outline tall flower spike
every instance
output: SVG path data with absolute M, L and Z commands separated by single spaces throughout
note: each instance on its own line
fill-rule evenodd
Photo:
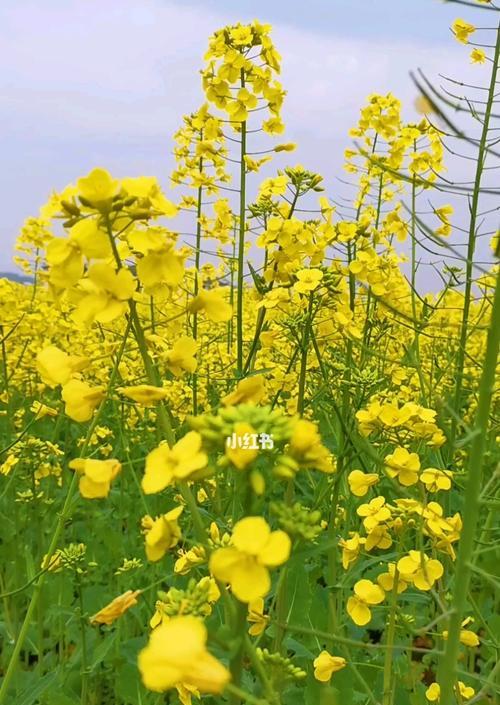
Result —
M 253 22 L 252 24 L 228 26 L 216 31 L 209 41 L 209 48 L 205 56 L 208 65 L 203 72 L 203 85 L 208 101 L 226 113 L 235 130 L 239 129 L 238 123 L 245 122 L 249 116 L 249 112 L 261 107 L 266 107 L 261 125 L 264 130 L 271 134 L 280 134 L 283 130 L 280 113 L 285 93 L 276 78 L 280 71 L 280 57 L 274 46 L 270 36 L 271 26 Z

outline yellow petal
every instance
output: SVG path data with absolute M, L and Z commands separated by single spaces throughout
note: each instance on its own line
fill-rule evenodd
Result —
M 205 652 L 201 658 L 193 659 L 189 671 L 189 682 L 202 692 L 217 694 L 221 693 L 231 678 L 229 671 L 209 653 Z
M 271 534 L 270 528 L 264 518 L 260 517 L 247 517 L 237 522 L 234 527 L 232 535 L 233 544 L 240 551 L 253 555 L 258 555 L 264 550 L 270 538 Z
M 266 595 L 270 591 L 271 583 L 268 569 L 258 563 L 250 557 L 242 561 L 239 561 L 233 568 L 231 576 L 231 587 L 234 594 L 240 601 L 248 603 Z
M 369 623 L 371 619 L 371 611 L 364 603 L 354 596 L 349 596 L 347 603 L 347 611 L 352 620 L 359 626 L 363 626 Z
M 409 556 L 405 556 L 398 561 L 397 566 L 399 573 L 407 575 L 412 575 L 418 568 L 418 564 L 416 564 L 414 560 Z
M 244 557 L 237 549 L 230 547 L 225 548 L 220 548 L 216 550 L 210 555 L 209 566 L 210 571 L 215 578 L 223 582 L 229 583 L 231 579 L 234 570 L 236 566 Z
M 153 494 L 161 491 L 171 483 L 173 479 L 173 474 L 169 463 L 171 451 L 166 444 L 155 449 L 148 454 L 146 461 L 145 475 L 142 480 L 142 489 L 147 494 Z
M 260 553 L 259 559 L 263 564 L 271 567 L 278 566 L 286 562 L 290 556 L 291 546 L 291 541 L 288 535 L 283 530 L 278 530 L 272 532 L 265 546 Z
M 82 497 L 89 499 L 104 498 L 108 496 L 110 489 L 110 482 L 95 483 L 85 475 L 80 477 L 79 484 L 79 490 Z
M 383 601 L 385 597 L 385 594 L 381 587 L 366 579 L 362 579 L 355 584 L 354 589 L 355 595 L 368 604 L 377 604 Z

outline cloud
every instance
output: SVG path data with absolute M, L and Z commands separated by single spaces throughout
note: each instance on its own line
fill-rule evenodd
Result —
M 19 130 L 31 122 L 40 136 L 75 133 L 80 135 L 165 137 L 169 130 L 175 129 L 181 114 L 196 107 L 202 99 L 197 71 L 201 66 L 208 35 L 216 28 L 238 16 L 238 12 L 220 14 L 160 0 L 117 0 L 105 3 L 95 0 L 52 1 L 41 3 L 26 0 L 3 7 L 0 59 L 7 70 L 3 72 L 0 87 L 11 116 L 17 116 L 10 129 Z M 369 92 L 393 90 L 412 94 L 406 71 L 424 61 L 429 69 L 453 67 L 462 49 L 451 46 L 443 49 L 396 39 L 390 43 L 321 35 L 282 24 L 276 26 L 275 37 L 284 59 L 284 81 L 289 91 L 287 112 L 292 127 L 308 126 L 303 131 L 331 135 L 333 126 L 345 127 L 352 122 L 361 102 Z
M 0 60 L 9 69 L 3 73 L 1 89 L 11 111 L 24 121 L 32 120 L 41 136 L 48 130 L 50 135 L 75 131 L 82 136 L 98 133 L 102 138 L 122 133 L 132 135 L 159 136 L 174 125 L 172 121 L 185 102 L 191 104 L 200 85 L 196 75 L 209 33 L 217 21 L 194 11 L 154 0 L 146 0 L 139 4 L 133 0 L 103 3 L 92 0 L 77 0 L 67 3 L 50 2 L 42 3 L 23 2 L 4 9 L 2 42 Z
M 4 104 L 2 129 L 5 160 L 1 188 L 10 205 L 8 217 L 0 224 L 3 253 L 9 248 L 23 219 L 34 212 L 52 188 L 60 188 L 99 162 L 118 174 L 155 173 L 164 178 L 172 166 L 170 154 L 171 136 L 179 125 L 182 115 L 197 108 L 203 99 L 198 73 L 209 34 L 222 25 L 238 19 L 238 9 L 231 8 L 223 13 L 163 0 L 44 0 L 22 0 L 4 5 L 0 13 L 0 61 L 3 67 L 0 84 Z M 286 139 L 300 143 L 297 155 L 291 158 L 325 174 L 328 186 L 335 184 L 333 176 L 344 176 L 341 169 L 343 150 L 348 143 L 347 130 L 356 122 L 360 108 L 369 93 L 392 91 L 405 102 L 408 116 L 413 118 L 414 89 L 407 72 L 421 65 L 432 76 L 439 72 L 453 74 L 458 66 L 462 81 L 476 76 L 481 67 L 469 67 L 466 48 L 453 43 L 451 38 L 445 47 L 405 38 L 386 41 L 305 31 L 285 22 L 275 25 L 274 38 L 283 58 L 283 83 L 288 92 L 284 112 L 287 129 Z M 5 267 L 9 257 L 4 255 L 0 266 Z

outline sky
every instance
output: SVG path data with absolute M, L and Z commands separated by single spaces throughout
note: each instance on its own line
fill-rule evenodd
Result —
M 483 67 L 470 66 L 468 48 L 456 43 L 448 28 L 457 16 L 484 23 L 484 13 L 435 0 L 211 0 L 19 0 L 0 3 L 0 147 L 3 167 L 0 171 L 0 271 L 11 270 L 12 246 L 24 218 L 36 213 L 53 189 L 58 190 L 96 166 L 104 166 L 116 176 L 156 175 L 167 190 L 173 163 L 171 138 L 184 115 L 196 109 L 203 101 L 199 74 L 209 34 L 225 24 L 255 19 L 273 24 L 273 38 L 283 58 L 282 82 L 288 92 L 283 113 L 287 131 L 282 140 L 299 143 L 296 153 L 283 158 L 292 164 L 299 163 L 324 175 L 328 194 L 336 198 L 341 192 L 343 151 L 350 143 L 347 130 L 357 121 L 359 110 L 369 93 L 391 91 L 403 101 L 408 119 L 416 118 L 413 106 L 416 94 L 408 72 L 421 67 L 431 78 L 441 73 L 475 81 Z M 276 160 L 276 168 L 286 164 Z

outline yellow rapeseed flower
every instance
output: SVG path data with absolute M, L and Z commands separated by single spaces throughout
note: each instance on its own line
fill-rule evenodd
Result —
M 356 496 L 360 497 L 365 496 L 370 488 L 379 482 L 379 476 L 374 473 L 365 473 L 359 470 L 352 470 L 348 476 L 348 481 L 351 492 Z
M 121 465 L 119 461 L 115 459 L 100 460 L 88 458 L 86 459 L 78 458 L 69 461 L 69 467 L 80 474 L 79 485 L 80 494 L 85 498 L 89 499 L 104 498 L 108 496 L 111 486 L 112 480 L 118 475 L 121 470 Z
M 273 135 L 282 134 L 285 130 L 285 126 L 281 119 L 276 117 L 272 117 L 262 123 L 262 128 L 267 134 Z M 291 150 L 284 150 L 287 151 L 293 151 Z
M 434 468 L 426 468 L 421 473 L 419 478 L 429 492 L 436 492 L 440 490 L 449 490 L 452 484 L 451 477 L 451 472 Z
M 461 681 L 457 681 L 457 688 L 460 698 L 465 700 L 469 700 L 475 696 L 475 690 L 471 686 L 467 686 Z
M 325 473 L 330 474 L 335 471 L 334 461 L 330 452 L 322 443 L 317 424 L 313 422 L 303 419 L 299 419 L 294 425 L 292 433 L 288 452 L 294 460 L 298 462 L 301 467 L 315 469 Z
M 160 625 L 151 633 L 148 644 L 138 655 L 138 665 L 145 687 L 156 692 L 165 692 L 181 684 L 187 687 L 193 687 L 202 693 L 220 694 L 230 679 L 230 672 L 209 653 L 206 647 L 207 631 L 202 621 L 193 616 L 176 616 Z
M 357 560 L 366 541 L 365 537 L 360 537 L 359 533 L 355 532 L 351 532 L 351 537 L 348 539 L 339 539 L 339 545 L 342 549 L 342 564 L 344 569 L 347 570 L 351 564 L 354 564 Z
M 390 593 L 394 588 L 396 576 L 396 564 L 392 562 L 388 564 L 388 572 L 377 575 L 377 582 L 384 591 Z M 403 579 L 399 572 L 397 574 L 397 593 L 399 594 L 405 591 L 409 587 L 410 583 Z
M 110 603 L 100 610 L 90 618 L 91 624 L 103 624 L 110 625 L 126 612 L 129 609 L 137 603 L 137 598 L 140 594 L 142 590 L 131 591 L 133 590 L 127 590 L 126 592 L 116 598 Z
M 58 411 L 51 407 L 36 400 L 31 403 L 30 409 L 35 415 L 38 420 L 46 416 L 53 417 L 58 416 Z
M 293 288 L 298 292 L 304 294 L 315 290 L 320 284 L 323 278 L 323 272 L 319 269 L 302 269 L 296 273 L 297 280 Z
M 202 449 L 202 437 L 195 431 L 190 431 L 171 448 L 166 443 L 162 444 L 148 454 L 146 461 L 145 474 L 142 480 L 142 489 L 147 494 L 157 493 L 178 480 L 186 480 L 207 466 L 208 458 L 206 454 Z
M 14 454 L 10 453 L 2 464 L 0 464 L 0 474 L 5 476 L 9 475 L 11 471 L 18 463 L 20 459 L 16 456 Z
M 168 368 L 176 377 L 181 377 L 184 372 L 194 373 L 197 367 L 197 362 L 194 356 L 196 353 L 198 345 L 194 339 L 188 336 L 181 336 L 175 343 L 172 349 L 166 353 L 164 357 Z
M 163 193 L 156 177 L 152 177 L 140 176 L 141 177 L 123 178 L 121 184 L 122 188 L 128 195 L 136 197 L 140 202 L 140 206 L 149 207 L 167 217 L 173 217 L 178 213 L 178 209 Z
M 207 559 L 204 547 L 202 546 L 194 546 L 187 551 L 179 550 L 178 555 L 179 556 L 174 565 L 174 572 L 181 575 L 189 573 L 192 568 L 204 564 Z
M 62 398 L 65 403 L 65 414 L 77 422 L 85 422 L 91 419 L 96 408 L 101 402 L 105 395 L 105 390 L 101 387 L 92 387 L 84 381 L 76 379 L 72 379 L 63 386 L 61 394 Z
M 467 44 L 469 40 L 470 35 L 476 31 L 476 27 L 462 19 L 459 18 L 454 21 L 452 26 L 452 30 L 456 38 L 460 43 Z
M 84 257 L 88 260 L 104 260 L 111 256 L 112 250 L 108 235 L 101 227 L 98 221 L 90 218 L 81 220 L 71 227 L 69 231 L 69 237 L 65 238 L 56 237 L 49 241 L 46 252 L 46 259 L 50 266 L 49 275 L 49 282 L 56 288 L 64 289 L 73 286 L 83 276 L 84 266 Z
M 373 530 L 377 525 L 390 519 L 391 515 L 391 510 L 386 505 L 386 499 L 382 496 L 378 496 L 370 501 L 369 503 L 360 505 L 357 510 L 358 516 L 364 517 L 363 522 L 364 526 L 367 531 Z
M 252 27 L 248 25 L 246 26 L 238 25 L 229 29 L 229 35 L 231 39 L 235 46 L 251 46 L 253 38 L 253 34 Z
M 346 660 L 343 657 L 333 656 L 327 651 L 323 650 L 313 663 L 314 667 L 314 677 L 319 681 L 324 683 L 329 682 L 333 674 L 344 668 L 347 664 Z
M 397 563 L 397 568 L 403 579 L 408 582 L 412 582 L 415 587 L 424 591 L 430 590 L 434 584 L 436 580 L 442 577 L 444 570 L 442 565 L 437 559 L 429 559 L 422 551 L 410 550 L 408 555 L 400 559 Z
M 479 638 L 476 633 L 470 630 L 464 628 L 473 620 L 469 617 L 462 621 L 460 633 L 460 642 L 466 646 L 473 648 L 479 646 L 480 642 Z M 448 637 L 448 631 L 446 630 L 442 632 L 442 636 L 445 641 Z
M 142 384 L 140 385 L 120 387 L 117 390 L 123 395 L 144 406 L 150 406 L 161 400 L 166 398 L 168 395 L 168 390 L 162 387 L 157 387 L 152 385 Z
M 208 319 L 213 322 L 224 322 L 229 320 L 232 315 L 232 309 L 230 304 L 225 301 L 224 296 L 224 289 L 219 288 L 217 289 L 201 290 L 197 296 L 192 300 L 189 306 L 189 311 L 194 312 L 203 311 Z
M 418 482 L 418 473 L 420 469 L 420 461 L 417 453 L 409 453 L 404 447 L 398 447 L 393 453 L 386 456 L 385 461 L 387 474 L 392 478 L 397 478 L 403 486 L 410 486 Z
M 486 54 L 484 50 L 478 48 L 474 48 L 471 53 L 470 55 L 471 63 L 476 64 L 482 64 L 486 62 Z
M 264 375 L 253 375 L 239 381 L 235 390 L 224 397 L 221 401 L 226 406 L 231 406 L 244 403 L 258 403 L 263 397 L 265 393 Z
M 230 444 L 226 444 L 225 451 L 225 455 L 238 470 L 243 470 L 258 457 L 260 449 L 248 447 L 246 448 L 237 444 L 235 448 L 232 448 Z M 236 436 L 237 439 L 242 440 L 246 434 L 250 435 L 255 434 L 255 429 L 249 424 L 245 422 L 236 422 L 233 427 L 233 432 Z
M 120 187 L 119 181 L 112 178 L 108 171 L 102 168 L 95 168 L 85 177 L 78 178 L 77 187 L 78 195 L 93 206 L 99 210 L 106 209 L 113 197 L 118 194 Z
M 439 700 L 440 696 L 440 687 L 438 683 L 434 682 L 427 688 L 426 693 L 426 698 L 431 702 L 435 702 Z
M 128 307 L 128 302 L 133 296 L 136 286 L 135 280 L 131 272 L 126 267 L 116 271 L 114 267 L 106 263 L 95 263 L 88 269 L 88 276 L 80 281 L 78 290 L 74 294 L 77 304 L 73 317 L 76 322 L 85 326 L 89 326 L 95 321 L 102 323 L 108 323 L 125 313 Z
M 253 636 L 259 636 L 266 628 L 270 620 L 269 616 L 264 614 L 264 602 L 263 598 L 259 598 L 249 603 L 247 620 L 251 623 L 248 633 Z
M 166 553 L 170 549 L 176 546 L 181 536 L 181 531 L 177 521 L 183 510 L 183 506 L 179 506 L 171 510 L 165 514 L 154 519 L 148 515 L 143 518 L 141 523 L 145 536 L 145 548 L 147 557 L 151 562 L 155 562 L 161 559 Z
M 228 101 L 226 109 L 227 109 L 230 119 L 236 122 L 245 122 L 248 118 L 248 111 L 256 107 L 258 103 L 257 97 L 246 88 L 241 88 L 233 99 Z
M 282 530 L 272 531 L 263 517 L 246 517 L 235 524 L 232 534 L 232 546 L 218 549 L 211 555 L 209 562 L 210 571 L 216 579 L 230 584 L 234 595 L 242 602 L 250 603 L 265 596 L 269 591 L 271 584 L 269 572 L 269 568 L 278 566 L 286 562 L 290 554 L 291 544 L 289 536 Z
M 374 584 L 371 580 L 363 579 L 356 582 L 354 586 L 354 595 L 349 597 L 347 603 L 347 611 L 352 620 L 359 626 L 363 626 L 369 623 L 371 619 L 371 613 L 370 606 L 381 603 L 385 599 L 385 594 L 382 588 Z
M 288 152 L 294 151 L 297 147 L 297 143 L 281 143 L 283 144 L 276 145 L 273 150 L 273 151 L 278 153 L 283 151 Z
M 84 369 L 88 366 L 90 361 L 87 357 L 79 356 L 71 356 L 61 350 L 55 346 L 51 345 L 42 349 L 37 356 L 37 369 L 43 382 L 53 388 L 59 385 L 66 385 L 75 373 Z
M 379 524 L 372 528 L 367 534 L 365 544 L 365 548 L 368 552 L 374 549 L 374 548 L 385 549 L 389 548 L 393 542 L 387 527 L 385 524 Z

